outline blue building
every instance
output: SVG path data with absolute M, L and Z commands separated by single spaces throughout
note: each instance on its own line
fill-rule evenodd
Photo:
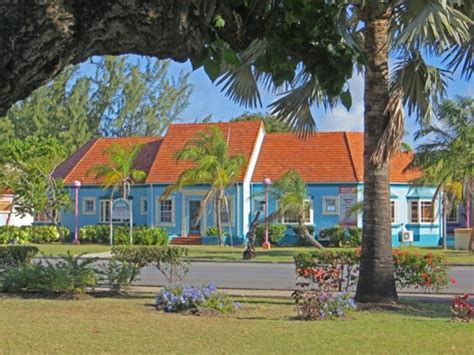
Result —
M 107 163 L 108 158 L 104 151 L 113 144 L 125 146 L 141 144 L 142 148 L 135 162 L 135 167 L 146 172 L 147 177 L 144 183 L 133 185 L 129 198 L 133 211 L 133 223 L 137 225 L 159 226 L 166 229 L 171 238 L 188 238 L 205 236 L 208 228 L 215 225 L 215 213 L 210 205 L 200 223 L 195 223 L 200 204 L 208 189 L 206 185 L 196 185 L 174 193 L 166 199 L 160 199 L 165 188 L 176 181 L 181 172 L 190 166 L 186 163 L 176 163 L 174 153 L 199 131 L 213 125 L 219 128 L 228 142 L 231 154 L 243 154 L 247 163 L 237 178 L 235 184 L 226 191 L 229 202 L 228 210 L 224 205 L 222 213 L 224 225 L 229 225 L 233 243 L 241 243 L 249 228 L 250 221 L 257 211 L 264 208 L 262 179 L 266 176 L 275 181 L 290 169 L 297 170 L 308 185 L 308 208 L 307 223 L 315 226 L 316 237 L 323 229 L 339 225 L 349 228 L 362 226 L 362 217 L 349 214 L 353 204 L 363 199 L 363 133 L 353 132 L 333 132 L 319 133 L 303 140 L 289 133 L 266 133 L 262 122 L 255 121 L 211 124 L 172 124 L 164 137 L 98 138 L 87 143 L 75 153 L 57 169 L 55 175 L 64 179 L 74 200 L 73 183 L 78 180 L 81 184 L 79 191 L 79 226 L 110 223 L 110 192 L 101 187 L 101 181 L 88 172 L 94 165 Z M 432 246 L 440 244 L 441 235 L 441 215 L 438 202 L 432 207 L 434 191 L 433 187 L 414 187 L 409 183 L 420 175 L 419 171 L 404 171 L 412 158 L 411 153 L 401 153 L 391 160 L 391 183 L 392 241 L 394 246 L 399 245 L 398 232 L 403 225 L 414 234 L 414 245 Z M 74 216 L 72 212 L 62 212 L 62 223 L 72 230 L 74 226 Z M 292 226 L 297 222 L 289 216 L 284 216 L 277 222 Z M 269 200 L 270 213 L 276 208 L 278 201 Z M 290 227 L 288 237 L 283 240 L 287 243 L 293 242 Z M 124 223 L 122 219 L 112 223 Z M 206 238 L 198 240 L 206 243 Z

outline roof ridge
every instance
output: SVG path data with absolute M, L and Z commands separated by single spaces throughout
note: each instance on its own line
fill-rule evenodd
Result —
M 350 160 L 352 169 L 354 176 L 355 180 L 359 182 L 360 180 L 357 174 L 357 170 L 355 166 L 354 158 L 352 153 L 351 146 L 349 142 L 349 139 L 348 132 L 344 132 L 344 140 L 346 144 Z
M 92 150 L 97 143 L 98 141 L 102 139 L 102 137 L 97 137 L 94 142 L 89 148 L 82 156 L 77 162 L 74 166 L 65 177 L 62 181 L 66 181 L 68 178 L 75 170 L 78 166 L 84 159 Z
M 249 172 L 250 164 L 250 160 L 252 160 L 253 155 L 254 155 L 257 148 L 257 143 L 260 133 L 263 127 L 263 136 L 261 146 L 262 147 L 266 136 L 265 127 L 263 121 L 260 120 L 260 124 L 253 141 L 253 143 L 251 152 L 248 163 L 247 161 L 244 173 L 242 177 L 242 181 L 244 181 L 248 172 Z M 257 156 L 256 158 L 255 167 L 258 162 L 259 156 Z M 252 176 L 250 176 L 250 182 L 252 179 L 254 171 L 255 173 L 255 168 L 253 172 L 252 171 Z

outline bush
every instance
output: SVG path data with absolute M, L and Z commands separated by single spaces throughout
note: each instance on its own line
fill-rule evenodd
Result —
M 218 293 L 215 286 L 211 283 L 209 285 L 200 287 L 188 286 L 167 287 L 158 293 L 155 299 L 155 302 L 157 309 L 167 312 L 180 312 L 188 310 L 196 310 L 200 308 L 204 308 L 213 309 L 223 313 L 226 313 L 235 310 L 236 306 L 230 299 L 229 297 Z
M 345 230 L 343 227 L 336 225 L 336 226 L 329 228 L 324 229 L 321 233 L 325 235 L 325 237 L 329 238 L 330 242 L 330 245 L 335 247 L 339 247 L 343 246 L 345 238 Z
M 217 237 L 218 235 L 218 231 L 217 227 L 213 226 L 215 227 L 209 227 L 206 231 L 206 236 L 213 237 Z M 223 235 L 224 237 L 228 235 L 228 233 L 224 228 L 223 230 Z
M 285 231 L 286 233 L 287 226 L 283 224 L 269 224 L 268 226 L 269 242 L 272 244 L 278 244 L 278 243 L 285 235 Z M 265 226 L 264 224 L 260 224 L 256 229 L 256 241 L 257 245 L 262 245 L 263 242 L 265 237 Z
M 292 226 L 292 228 L 294 232 L 297 236 L 297 240 L 296 244 L 299 246 L 311 246 L 313 245 L 309 243 L 304 236 L 299 226 Z M 314 235 L 315 228 L 314 225 L 306 225 L 306 227 L 311 235 Z
M 6 270 L 3 282 L 3 288 L 4 292 L 24 293 L 61 294 L 75 294 L 84 293 L 87 288 L 96 286 L 99 276 L 98 272 L 91 265 L 96 261 L 93 259 L 80 259 L 80 256 L 74 257 L 70 253 L 60 258 L 62 259 L 56 263 L 46 262 L 46 264 L 23 264 Z
M 36 246 L 22 246 L 13 245 L 9 246 L 0 246 L 0 270 L 4 268 L 15 267 L 24 264 L 30 263 L 33 258 L 38 254 L 39 250 Z
M 346 318 L 349 312 L 357 308 L 355 303 L 350 294 L 346 293 L 339 295 L 332 293 L 323 292 L 312 289 L 305 289 L 301 290 L 296 290 L 292 295 L 297 307 L 298 318 L 304 320 L 319 320 L 341 318 Z
M 52 225 L 36 225 L 32 226 L 23 226 L 19 227 L 15 226 L 0 226 L 0 244 L 5 244 L 9 243 L 18 244 L 37 243 L 39 244 L 46 243 L 59 242 L 63 241 L 56 227 Z M 67 237 L 69 234 L 69 230 L 65 227 L 60 227 L 64 236 Z
M 294 257 L 297 275 L 315 284 L 317 288 L 321 288 L 320 276 L 322 272 L 327 272 L 331 270 L 335 270 L 335 272 L 327 275 L 331 276 L 334 283 L 338 285 L 338 291 L 347 291 L 356 285 L 357 281 L 360 258 L 359 251 L 342 251 L 314 250 L 313 251 L 299 254 Z M 432 290 L 436 291 L 448 284 L 448 265 L 444 258 L 430 254 L 425 255 L 421 255 L 404 251 L 393 250 L 394 276 L 398 288 L 402 289 L 408 287 L 421 287 L 427 290 Z
M 132 229 L 134 245 L 168 245 L 168 236 L 165 229 L 156 227 L 140 226 L 136 226 Z M 80 240 L 85 243 L 104 243 L 102 244 L 110 243 L 110 231 L 108 225 L 88 225 L 80 228 L 79 235 Z M 113 237 L 115 245 L 129 245 L 130 238 L 129 237 L 129 226 L 113 226 Z
M 349 235 L 348 239 L 345 243 L 346 246 L 353 247 L 358 247 L 361 245 L 362 239 L 362 230 L 363 229 L 355 227 L 357 228 L 352 228 L 348 229 L 348 235 Z
M 140 272 L 140 268 L 133 264 L 125 261 L 120 262 L 115 258 L 111 258 L 107 264 L 102 265 L 102 269 L 100 273 L 102 277 L 101 281 L 105 281 L 110 287 L 113 292 L 120 292 L 124 289 L 130 286 L 132 282 L 136 280 Z
M 458 320 L 464 321 L 468 322 L 474 318 L 474 306 L 470 304 L 469 299 L 469 294 L 465 294 L 462 296 L 455 296 L 451 307 L 451 311 L 453 315 L 453 319 Z
M 164 277 L 169 284 L 183 279 L 187 274 L 189 270 L 189 263 L 187 259 L 188 249 L 180 247 L 173 247 L 163 246 L 159 247 L 153 246 L 119 246 L 112 248 L 112 253 L 117 260 L 121 262 L 127 262 L 139 268 L 149 265 L 154 265 Z

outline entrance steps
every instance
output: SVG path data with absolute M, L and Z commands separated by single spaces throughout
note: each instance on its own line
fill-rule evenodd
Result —
M 186 237 L 181 237 L 173 238 L 171 241 L 171 245 L 202 245 L 202 237 L 199 235 L 189 235 Z

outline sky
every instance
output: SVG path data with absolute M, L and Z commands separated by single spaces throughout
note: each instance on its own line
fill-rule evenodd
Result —
M 191 122 L 211 115 L 212 121 L 227 121 L 246 112 L 254 112 L 269 113 L 268 106 L 278 97 L 269 92 L 261 89 L 262 107 L 251 109 L 236 104 L 226 97 L 219 87 L 212 83 L 202 68 L 193 72 L 191 64 L 188 60 L 184 63 L 172 62 L 170 66 L 169 75 L 177 77 L 181 71 L 190 74 L 189 82 L 194 86 L 189 105 L 181 115 L 181 122 Z M 315 117 L 319 131 L 363 131 L 363 94 L 364 84 L 362 76 L 355 73 L 349 82 L 352 98 L 352 108 L 348 111 L 340 104 L 331 111 L 325 111 L 321 109 L 312 108 L 313 117 Z M 447 98 L 453 98 L 459 95 L 467 95 L 474 96 L 474 90 L 473 79 L 469 83 L 455 75 L 448 83 Z M 416 144 L 413 139 L 414 134 L 419 128 L 413 117 L 406 117 L 405 126 L 406 135 L 403 140 L 415 148 Z M 87 62 L 82 64 L 81 69 L 84 73 L 91 74 L 91 68 Z M 140 56 L 128 55 L 131 61 L 139 60 Z

